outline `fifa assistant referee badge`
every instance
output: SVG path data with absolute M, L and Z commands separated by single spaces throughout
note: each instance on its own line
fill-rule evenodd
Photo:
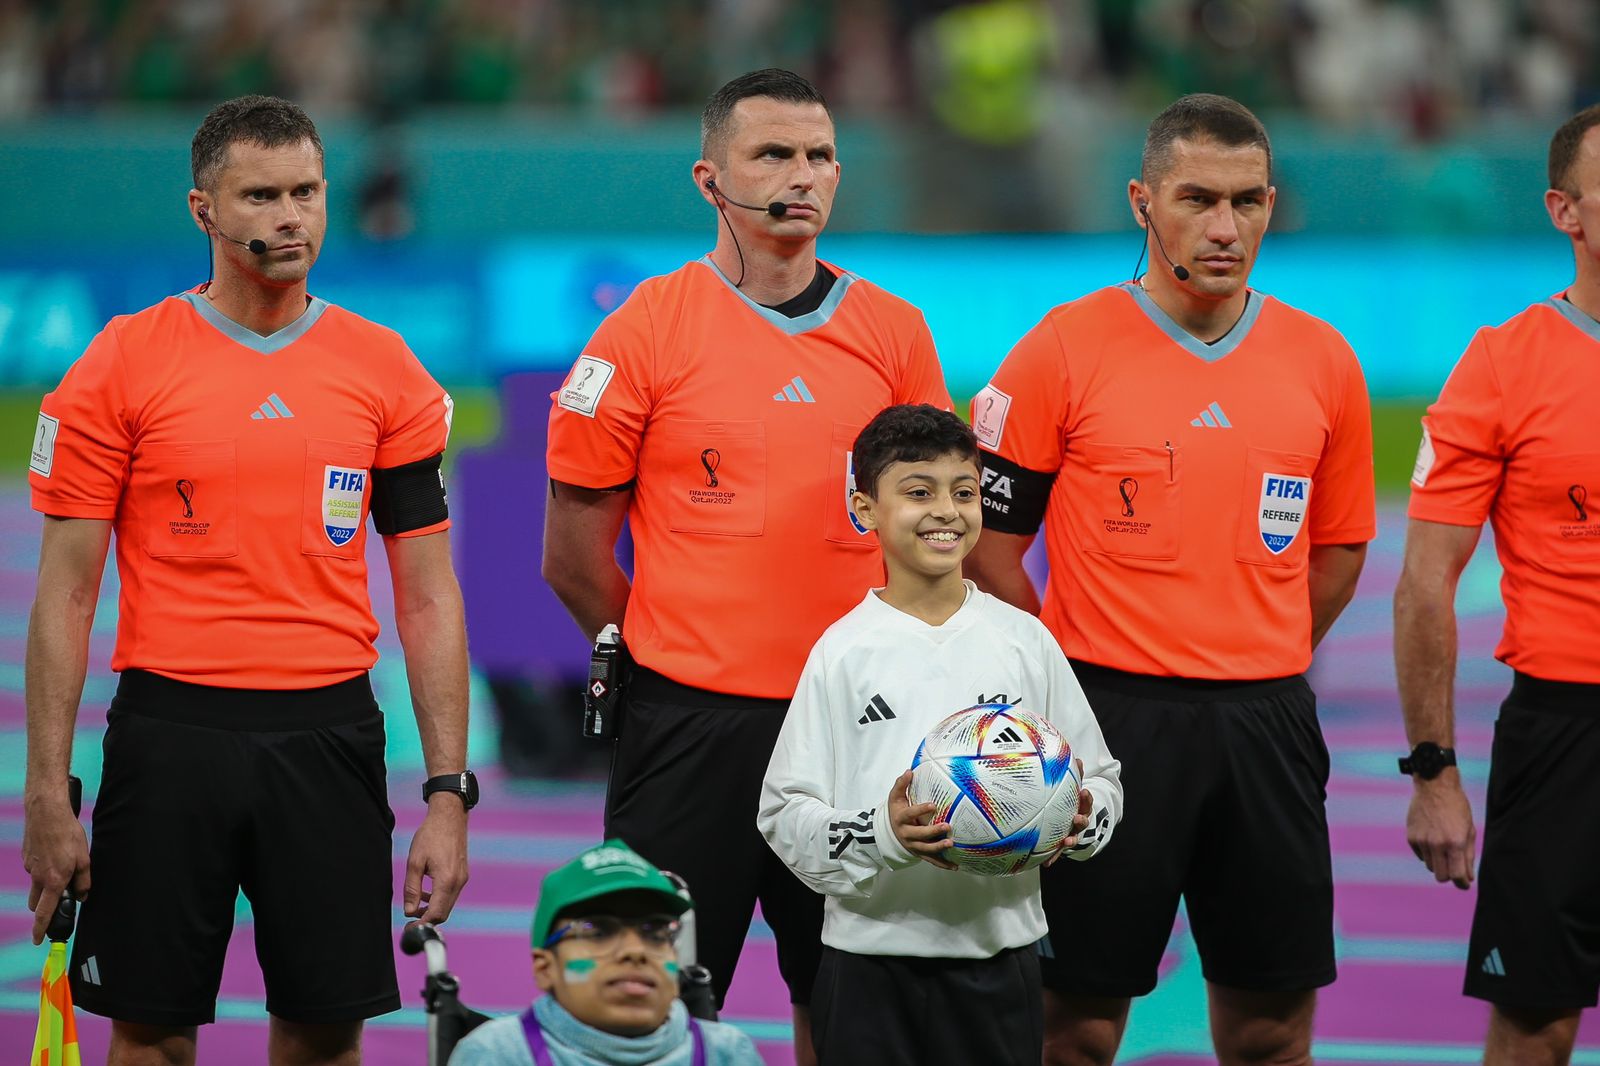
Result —
M 459 773 L 442 775 L 430 778 L 423 784 L 423 797 L 425 804 L 433 794 L 439 792 L 452 792 L 460 797 L 466 810 L 470 811 L 477 805 L 479 798 L 479 786 L 474 773 L 470 770 L 465 770 Z
M 1417 744 L 1408 757 L 1402 757 L 1398 760 L 1400 772 L 1424 780 L 1431 780 L 1439 776 L 1446 767 L 1457 765 L 1455 749 L 1443 748 L 1433 741 L 1424 741 Z

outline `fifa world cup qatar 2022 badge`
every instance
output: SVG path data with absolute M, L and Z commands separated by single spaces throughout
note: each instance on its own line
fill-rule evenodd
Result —
M 1600 522 L 1591 522 L 1587 487 L 1579 482 L 1566 487 L 1565 496 L 1560 505 L 1566 519 L 1559 524 L 1559 533 L 1562 538 L 1567 539 L 1600 537 Z
M 1262 476 L 1262 485 L 1258 511 L 1258 529 L 1265 546 L 1275 555 L 1280 554 L 1292 544 L 1302 529 L 1312 487 L 1311 479 L 1307 477 L 1265 472 Z
M 726 506 L 734 503 L 737 494 L 723 486 L 723 477 L 719 475 L 723 462 L 722 452 L 715 447 L 708 447 L 701 450 L 698 457 L 703 476 L 704 489 L 691 488 L 688 493 L 691 503 L 702 505 L 717 505 Z
M 368 470 L 327 465 L 323 473 L 321 511 L 324 532 L 334 546 L 341 547 L 349 543 L 360 529 L 363 499 L 368 479 Z
M 196 520 L 195 501 L 197 490 L 194 482 L 187 478 L 177 479 L 174 486 L 179 502 L 181 518 L 169 521 L 169 532 L 175 536 L 207 536 L 210 532 L 211 522 L 202 520 Z

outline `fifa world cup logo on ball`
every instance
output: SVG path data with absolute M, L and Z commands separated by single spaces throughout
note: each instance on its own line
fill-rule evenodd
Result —
M 720 452 L 714 448 L 707 448 L 701 452 L 700 460 L 706 472 L 706 479 L 705 484 L 710 488 L 718 488 L 719 481 L 716 472 L 720 464 L 721 459 Z
M 190 519 L 194 517 L 192 506 L 192 501 L 194 493 L 194 484 L 187 479 L 181 479 L 176 482 L 176 490 L 182 502 L 183 508 L 183 518 Z

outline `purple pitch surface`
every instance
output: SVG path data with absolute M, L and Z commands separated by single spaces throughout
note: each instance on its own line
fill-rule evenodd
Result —
M 1333 763 L 1328 799 L 1337 883 L 1336 920 L 1341 979 L 1322 995 L 1316 1030 L 1319 1062 L 1447 1063 L 1475 1061 L 1485 1022 L 1485 1007 L 1459 995 L 1473 894 L 1434 884 L 1403 839 L 1409 784 L 1394 772 L 1394 756 L 1404 748 L 1390 662 L 1389 598 L 1397 572 L 1403 517 L 1389 508 L 1355 601 L 1323 647 L 1313 674 Z M 456 913 L 443 928 L 467 1003 L 494 1013 L 518 1011 L 532 995 L 526 930 L 538 880 L 549 869 L 600 836 L 600 784 L 515 783 L 484 770 L 484 802 L 472 819 L 472 880 Z M 27 512 L 23 493 L 13 486 L 0 493 L 0 743 L 8 745 L 0 821 L 15 850 L 20 841 L 24 717 L 20 665 L 37 548 L 38 519 Z M 1488 537 L 1462 592 L 1461 737 L 1465 776 L 1480 814 L 1491 725 L 1510 673 L 1489 659 L 1500 625 Z M 1156 993 L 1137 1004 L 1122 1060 L 1149 1065 L 1207 1062 L 1203 989 L 1193 948 L 1181 916 Z M 15 861 L 0 865 L 0 895 L 10 906 L 0 918 L 0 1040 L 16 1062 L 31 1042 L 38 974 L 45 952 L 27 945 L 26 875 Z M 266 1023 L 247 907 L 242 906 L 223 979 L 220 1021 L 201 1032 L 201 1062 L 264 1063 Z M 788 1062 L 788 997 L 778 976 L 770 931 L 755 923 L 724 1016 L 756 1034 L 768 1063 Z M 376 684 L 391 716 L 391 803 L 397 814 L 395 871 L 397 900 L 407 844 L 421 811 L 413 795 L 419 775 L 396 644 L 386 620 Z M 422 1062 L 424 1034 L 419 995 L 423 967 L 396 952 L 404 1010 L 368 1025 L 365 1061 L 380 1064 Z M 107 673 L 115 583 L 108 580 L 79 730 L 75 767 L 97 785 L 98 741 L 111 684 Z M 85 1063 L 103 1062 L 108 1024 L 78 1012 Z M 1582 1030 L 1579 1061 L 1600 1062 L 1600 1023 L 1589 1020 Z M 377 551 L 373 587 L 380 618 L 389 618 L 387 580 Z M 487 766 L 492 742 L 479 728 L 476 761 Z M 313 907 L 319 886 L 308 876 L 307 907 Z M 474 710 L 482 722 L 492 717 L 481 703 Z

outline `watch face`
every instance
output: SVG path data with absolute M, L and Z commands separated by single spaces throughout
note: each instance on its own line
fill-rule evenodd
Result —
M 1454 763 L 1453 752 L 1448 753 L 1435 742 L 1421 742 L 1414 749 L 1410 757 L 1413 774 L 1425 780 L 1436 778 L 1443 770 Z

